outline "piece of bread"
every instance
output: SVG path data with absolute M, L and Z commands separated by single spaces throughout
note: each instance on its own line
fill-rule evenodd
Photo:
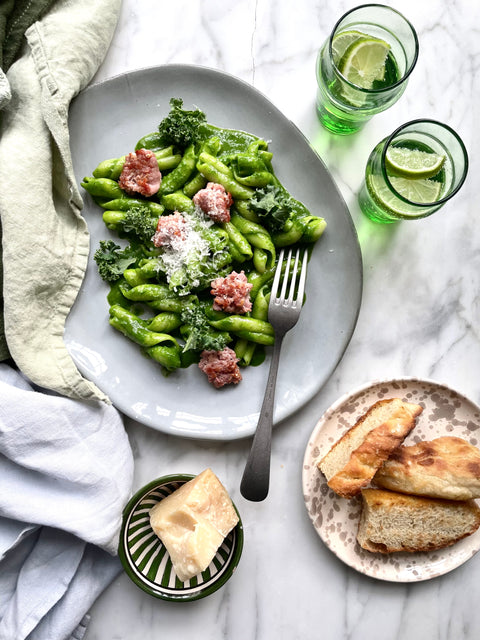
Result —
M 424 552 L 443 548 L 451 545 L 475 532 L 480 527 L 480 509 L 474 501 L 452 501 L 434 498 L 428 498 L 369 488 L 362 491 L 363 504 L 357 537 L 358 542 L 362 548 L 372 552 L 386 553 L 399 552 Z
M 373 481 L 377 486 L 404 493 L 456 500 L 464 500 L 480 498 L 480 450 L 465 440 L 457 437 L 445 436 L 429 441 L 421 441 L 417 444 L 409 446 L 403 445 L 396 449 L 374 476 Z
M 403 441 L 415 425 L 415 419 L 423 410 L 420 405 L 405 402 L 398 398 L 380 400 L 375 403 L 343 436 L 317 464 L 319 468 L 326 477 L 328 486 L 339 495 L 346 498 L 350 498 L 358 494 L 371 480 L 380 466 Z

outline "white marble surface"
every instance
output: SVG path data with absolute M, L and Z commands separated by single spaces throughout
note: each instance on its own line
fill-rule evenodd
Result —
M 245 544 L 242 561 L 230 582 L 210 598 L 184 605 L 165 603 L 144 594 L 122 574 L 95 604 L 86 640 L 189 638 L 212 640 L 343 639 L 460 640 L 480 637 L 480 554 L 447 576 L 411 585 L 380 582 L 366 577 L 343 565 L 324 545 L 312 527 L 304 505 L 301 483 L 302 461 L 307 441 L 320 415 L 339 396 L 371 380 L 413 375 L 446 383 L 480 403 L 480 300 L 480 226 L 477 221 L 480 132 L 473 122 L 479 105 L 480 5 L 476 0 L 403 0 L 390 4 L 403 12 L 418 30 L 421 54 L 404 96 L 388 111 L 376 116 L 360 133 L 348 138 L 335 137 L 320 128 L 315 112 L 315 58 L 319 46 L 342 13 L 358 3 L 344 0 L 200 0 L 124 0 L 119 25 L 109 52 L 96 81 L 139 68 L 168 63 L 194 63 L 230 72 L 255 86 L 300 127 L 329 168 L 348 205 L 359 236 L 364 262 L 364 293 L 358 325 L 344 357 L 328 383 L 299 414 L 277 426 L 274 433 L 270 496 L 264 503 L 252 504 L 240 497 L 239 485 L 251 440 L 224 443 L 198 442 L 170 437 L 128 420 L 127 426 L 136 458 L 135 489 L 157 476 L 172 472 L 198 472 L 211 465 L 229 488 L 244 520 Z M 471 155 L 469 179 L 454 200 L 429 219 L 382 227 L 364 220 L 355 200 L 368 154 L 374 144 L 404 121 L 425 116 L 445 121 L 460 133 Z

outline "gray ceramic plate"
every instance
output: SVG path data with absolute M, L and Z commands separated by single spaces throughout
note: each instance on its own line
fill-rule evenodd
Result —
M 212 561 L 205 571 L 184 583 L 175 575 L 169 555 L 161 541 L 151 529 L 149 511 L 158 502 L 169 495 L 183 484 L 196 476 L 181 474 L 164 476 L 153 481 L 138 491 L 130 500 L 124 510 L 119 545 L 119 556 L 125 571 L 132 581 L 145 592 L 160 599 L 178 602 L 197 600 L 212 594 L 225 584 L 233 574 L 240 560 L 243 547 L 243 528 L 240 520 L 232 531 L 227 535 Z
M 328 548 L 349 566 L 371 577 L 396 582 L 415 582 L 429 579 L 446 573 L 464 563 L 480 549 L 480 529 L 468 537 L 447 548 L 427 553 L 395 553 L 387 555 L 365 551 L 355 542 L 361 508 L 360 497 L 348 500 L 339 497 L 328 488 L 325 478 L 315 464 L 316 460 L 326 454 L 332 446 L 367 410 L 375 402 L 384 398 L 398 397 L 423 406 L 424 410 L 417 419 L 417 424 L 404 442 L 408 444 L 448 435 L 463 438 L 475 446 L 480 447 L 480 408 L 466 397 L 447 386 L 433 381 L 410 378 L 403 378 L 386 381 L 373 382 L 342 397 L 329 408 L 316 425 L 306 449 L 303 470 L 303 488 L 306 507 L 315 529 Z
M 122 155 L 132 149 L 140 137 L 155 130 L 168 111 L 170 97 L 182 97 L 186 108 L 201 107 L 211 123 L 224 127 L 246 130 L 269 141 L 276 173 L 288 190 L 315 214 L 325 217 L 329 226 L 314 250 L 308 273 L 307 302 L 297 326 L 287 336 L 284 342 L 277 385 L 275 423 L 294 413 L 320 389 L 336 367 L 353 333 L 361 301 L 362 285 L 361 255 L 354 227 L 347 208 L 327 169 L 297 128 L 262 95 L 248 84 L 224 73 L 195 66 L 169 65 L 130 73 L 90 87 L 74 100 L 70 113 L 71 145 L 75 172 L 78 182 L 91 173 L 101 160 Z M 161 431 L 187 437 L 228 440 L 251 435 L 255 429 L 267 378 L 269 358 L 262 366 L 247 368 L 239 385 L 215 391 L 195 365 L 164 378 L 158 365 L 142 356 L 138 348 L 108 325 L 107 287 L 99 277 L 92 256 L 100 240 L 110 237 L 102 221 L 100 210 L 86 194 L 84 213 L 91 235 L 91 253 L 84 283 L 66 325 L 66 344 L 80 371 L 110 397 L 115 406 L 132 418 Z

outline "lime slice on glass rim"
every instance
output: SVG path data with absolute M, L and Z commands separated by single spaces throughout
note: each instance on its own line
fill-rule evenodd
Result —
M 436 175 L 443 167 L 446 157 L 440 154 L 398 146 L 390 146 L 387 150 L 385 158 L 388 171 L 393 173 L 398 176 L 409 178 L 430 178 Z
M 443 183 L 427 179 L 412 179 L 390 176 L 389 180 L 396 191 L 411 202 L 423 205 L 434 205 L 440 198 Z M 405 202 L 401 202 L 389 189 L 382 176 L 371 174 L 367 176 L 367 188 L 372 198 L 377 205 L 397 215 L 405 216 L 414 215 L 419 215 L 421 212 L 418 208 Z
M 383 80 L 385 75 L 385 63 L 391 46 L 386 42 L 372 36 L 365 36 L 356 39 L 347 47 L 338 64 L 338 68 L 343 77 L 352 84 L 362 89 L 370 90 L 375 80 Z M 349 86 L 345 85 L 342 92 L 344 97 L 352 106 L 359 107 L 363 106 L 367 97 L 360 92 Z
M 366 36 L 358 39 L 348 46 L 339 63 L 338 68 L 342 75 L 351 83 L 364 89 L 371 89 L 374 81 L 379 79 L 383 79 L 385 71 L 385 63 L 391 46 L 386 42 L 380 39 L 370 36 Z
M 368 37 L 365 33 L 353 30 L 344 31 L 337 34 L 333 37 L 332 44 L 332 58 L 334 63 L 337 67 L 342 57 L 349 46 L 358 39 Z

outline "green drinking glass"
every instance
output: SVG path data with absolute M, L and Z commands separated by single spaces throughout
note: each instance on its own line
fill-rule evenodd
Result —
M 468 170 L 468 155 L 464 144 L 456 132 L 447 125 L 434 120 L 420 119 L 403 124 L 390 135 L 377 144 L 371 153 L 367 162 L 364 181 L 358 196 L 360 208 L 365 215 L 375 222 L 390 223 L 402 220 L 425 218 L 438 210 L 456 194 L 464 183 Z
M 418 40 L 416 32 L 410 22 L 396 10 L 380 4 L 366 4 L 350 10 L 338 21 L 329 37 L 320 49 L 317 59 L 317 113 L 322 125 L 333 133 L 345 135 L 355 133 L 374 115 L 385 110 L 395 103 L 403 93 L 418 56 Z

